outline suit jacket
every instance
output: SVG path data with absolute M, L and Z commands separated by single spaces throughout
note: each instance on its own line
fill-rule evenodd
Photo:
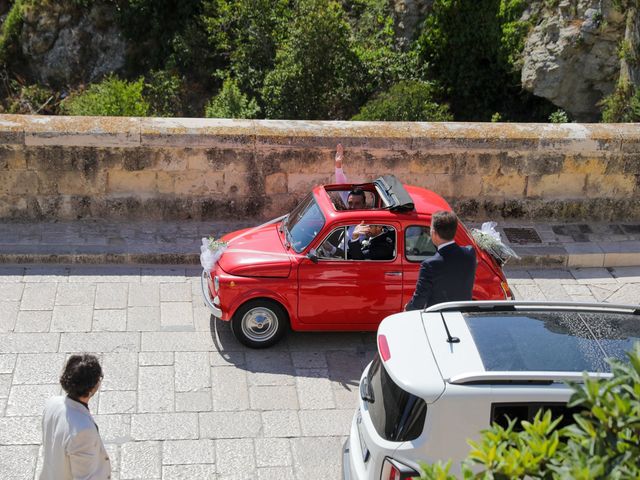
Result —
M 476 268 L 476 255 L 472 246 L 461 247 L 454 243 L 441 248 L 435 255 L 426 259 L 422 262 L 414 294 L 406 306 L 406 310 L 413 310 L 422 309 L 442 302 L 471 300 Z
M 110 462 L 96 425 L 88 409 L 80 403 L 65 396 L 57 396 L 49 399 L 45 405 L 42 424 L 43 432 L 43 450 L 44 456 L 43 467 L 40 480 L 106 480 L 110 478 L 111 470 Z

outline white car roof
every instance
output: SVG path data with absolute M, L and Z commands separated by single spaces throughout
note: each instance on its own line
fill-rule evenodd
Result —
M 390 356 L 385 362 L 382 358 L 385 369 L 396 384 L 401 385 L 404 390 L 422 398 L 428 403 L 434 403 L 444 391 L 445 384 L 429 344 L 422 319 L 422 314 L 419 310 L 390 315 L 378 327 L 378 339 L 382 334 L 387 340 Z
M 377 334 L 386 336 L 391 356 L 384 365 L 391 378 L 402 388 L 425 399 L 429 403 L 436 401 L 448 384 L 546 382 L 581 381 L 585 370 L 593 377 L 610 377 L 605 359 L 611 357 L 626 360 L 626 352 L 640 337 L 640 307 L 602 304 L 592 304 L 501 302 L 460 302 L 433 307 L 425 311 L 404 312 L 390 316 L 381 323 Z
M 422 319 L 425 331 L 444 380 L 448 381 L 453 377 L 458 376 L 470 371 L 484 371 L 484 366 L 471 334 L 463 317 L 459 312 L 423 312 Z M 444 321 L 450 332 L 456 332 L 452 335 L 458 338 L 459 342 L 451 343 L 447 341 L 448 337 Z

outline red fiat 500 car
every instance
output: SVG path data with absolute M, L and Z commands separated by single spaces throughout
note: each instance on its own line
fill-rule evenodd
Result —
M 260 226 L 230 233 L 222 238 L 226 245 L 222 254 L 210 272 L 203 271 L 203 294 L 214 315 L 224 321 L 230 321 L 232 330 L 238 340 L 249 347 L 262 348 L 275 344 L 290 326 L 295 331 L 374 331 L 386 316 L 401 311 L 413 294 L 421 261 L 437 251 L 429 236 L 432 212 L 451 209 L 442 197 L 426 189 L 401 184 L 395 177 L 389 175 L 365 184 L 340 184 L 315 187 L 289 214 Z M 504 274 L 497 261 L 477 246 L 465 227 L 460 225 L 454 240 L 461 245 L 474 245 L 478 262 L 473 295 L 473 300 L 501 300 L 513 298 Z M 380 255 L 367 255 L 366 248 L 352 253 L 347 245 L 355 227 L 363 223 L 374 227 L 375 234 L 384 236 L 385 247 Z M 367 203 L 362 209 L 347 209 L 346 200 L 348 193 L 355 188 L 363 189 Z

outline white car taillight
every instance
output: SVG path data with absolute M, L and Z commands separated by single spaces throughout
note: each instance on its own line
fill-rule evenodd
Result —
M 380 334 L 379 336 L 378 334 L 378 347 L 380 355 L 383 361 L 385 361 L 389 360 L 391 356 L 390 351 L 388 344 L 387 339 L 385 335 Z
M 409 479 L 413 477 L 419 477 L 420 473 L 408 466 L 396 460 L 387 457 L 384 461 L 382 471 L 381 480 L 402 480 Z
M 213 280 L 214 292 L 217 294 L 219 290 L 219 277 L 216 275 Z

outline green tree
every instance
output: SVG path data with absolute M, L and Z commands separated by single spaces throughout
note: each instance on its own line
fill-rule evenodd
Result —
M 352 0 L 345 7 L 352 26 L 354 42 L 353 47 L 366 72 L 364 90 L 367 95 L 374 94 L 387 90 L 396 83 L 402 80 L 421 78 L 421 72 L 417 56 L 414 50 L 404 50 L 409 45 L 403 45 L 396 36 L 392 3 L 386 0 Z
M 144 87 L 144 78 L 131 82 L 113 76 L 109 76 L 99 83 L 93 84 L 85 91 L 73 94 L 62 102 L 61 106 L 64 112 L 72 115 L 97 116 L 147 116 L 150 109 L 149 103 L 144 98 L 142 94 Z
M 574 393 L 568 406 L 581 408 L 582 412 L 573 416 L 574 423 L 558 429 L 560 418 L 552 419 L 550 412 L 539 412 L 533 422 L 522 421 L 522 431 L 515 431 L 515 420 L 506 428 L 496 425 L 483 432 L 479 442 L 469 442 L 472 448 L 462 467 L 464 479 L 510 479 L 517 478 L 546 479 L 640 479 L 640 400 L 640 342 L 628 353 L 629 363 L 611 360 L 613 377 L 609 379 L 585 379 L 584 384 L 573 384 Z M 423 473 L 420 479 L 439 480 L 452 480 L 457 478 L 449 473 L 449 464 L 422 465 Z
M 180 116 L 183 112 L 182 103 L 182 98 L 183 90 L 181 78 L 175 74 L 165 70 L 152 70 L 148 74 L 144 84 L 143 97 L 148 101 L 150 108 L 150 115 L 162 117 Z
M 217 7 L 208 9 L 216 14 L 207 17 L 203 20 L 210 44 L 219 51 L 220 57 L 226 60 L 221 73 L 225 78 L 228 74 L 235 79 L 240 89 L 252 97 L 259 99 L 265 76 L 274 66 L 277 47 L 285 37 L 293 11 L 291 6 L 292 0 L 215 0 Z
M 0 26 L 0 64 L 5 65 L 10 61 L 12 56 L 20 50 L 17 48 L 20 33 L 22 28 L 24 11 L 26 0 L 15 0 L 6 17 Z
M 352 120 L 408 121 L 450 121 L 454 118 L 449 111 L 448 105 L 437 103 L 435 99 L 439 92 L 432 82 L 412 81 L 402 81 L 376 97 L 364 105 L 359 113 Z
M 277 51 L 274 69 L 267 74 L 262 92 L 267 118 L 305 119 L 342 119 L 351 117 L 362 98 L 363 66 L 351 47 L 349 26 L 344 19 L 344 13 L 340 4 L 331 0 L 300 0 L 291 24 L 289 35 Z
M 256 118 L 260 110 L 255 99 L 248 99 L 246 95 L 241 92 L 236 82 L 230 78 L 226 79 L 220 92 L 210 100 L 205 109 L 205 116 L 212 118 Z
M 187 0 L 118 0 L 119 12 L 119 22 L 124 34 L 129 40 L 129 49 L 127 53 L 128 72 L 134 75 L 143 74 L 150 70 L 171 70 L 190 75 L 195 81 L 206 84 L 211 82 L 211 73 L 221 66 L 222 62 L 218 55 L 218 50 L 209 41 L 204 23 L 205 19 L 219 14 L 217 1 Z

